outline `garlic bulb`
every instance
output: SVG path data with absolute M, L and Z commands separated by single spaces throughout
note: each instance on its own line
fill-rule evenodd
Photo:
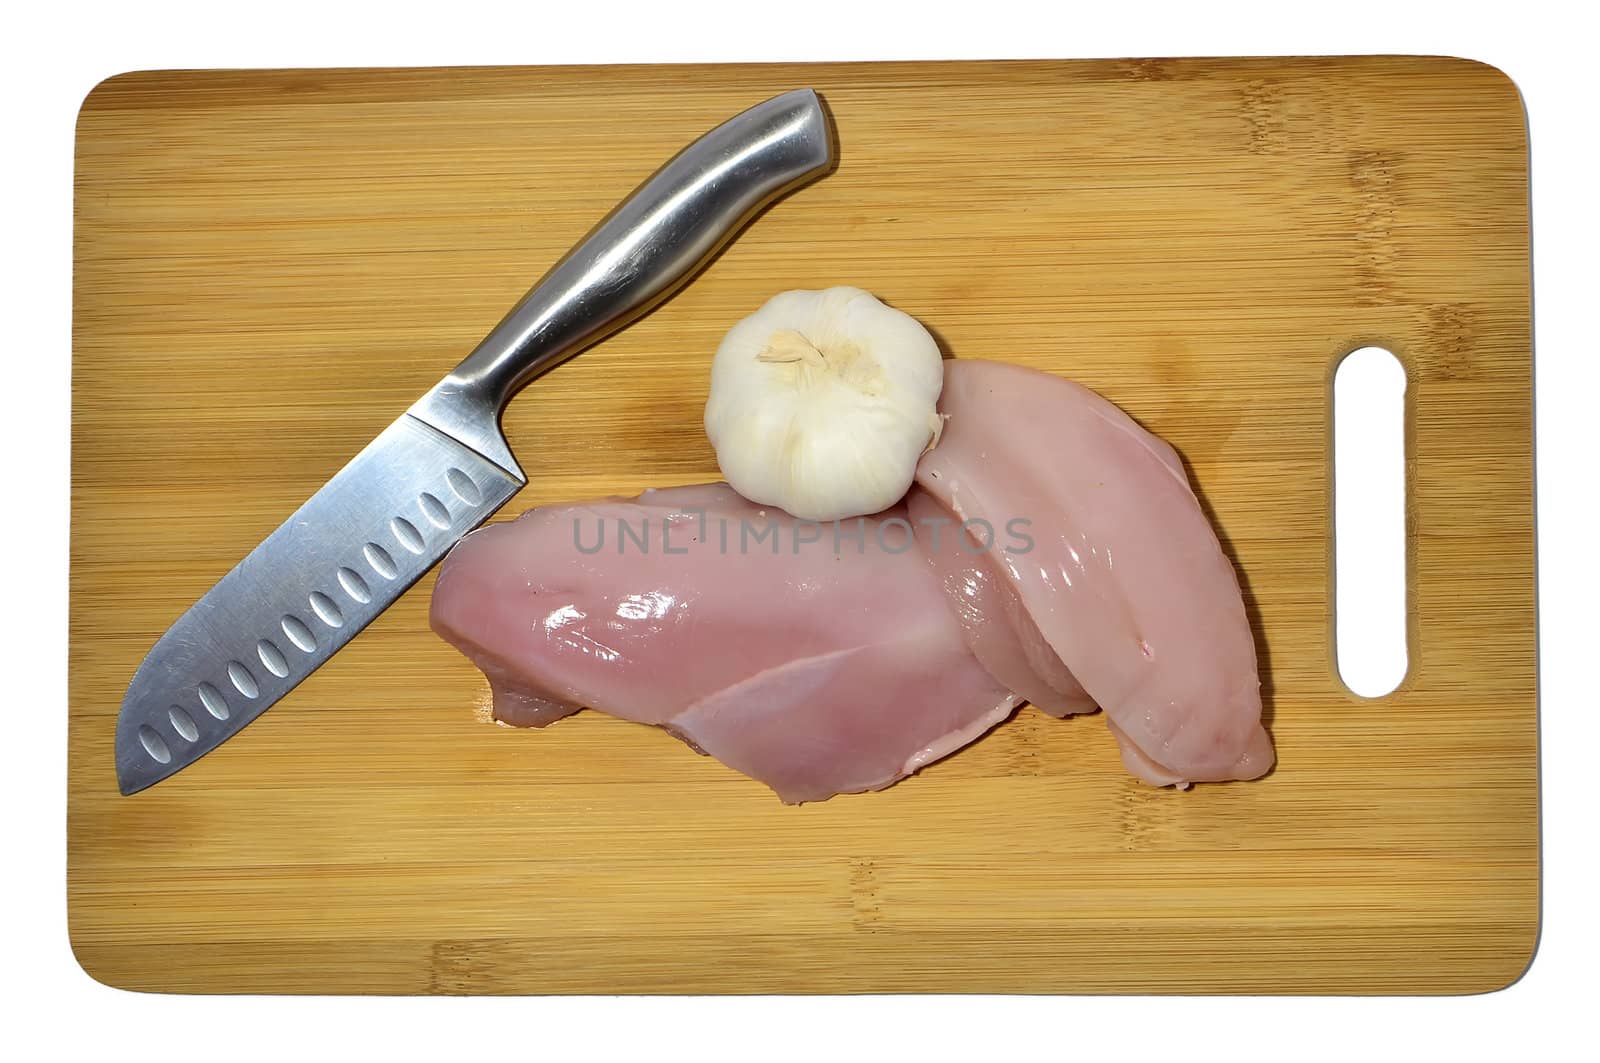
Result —
M 941 354 L 929 332 L 912 317 L 853 287 L 780 293 L 729 331 L 716 352 L 704 424 L 724 477 L 735 490 L 755 503 L 776 506 L 804 520 L 825 521 L 876 513 L 899 501 L 910 487 L 920 455 L 937 443 L 942 421 L 935 408 L 944 381 Z

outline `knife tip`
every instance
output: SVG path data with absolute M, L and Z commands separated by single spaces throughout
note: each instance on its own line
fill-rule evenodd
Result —
M 124 796 L 129 796 L 149 787 L 167 776 L 170 772 L 153 769 L 165 766 L 165 762 L 158 764 L 151 759 L 148 748 L 141 742 L 139 729 L 135 720 L 131 717 L 126 704 L 119 715 L 115 746 L 115 770 L 119 792 Z
M 143 773 L 133 770 L 132 766 L 125 763 L 119 758 L 116 768 L 118 790 L 122 796 L 129 796 L 142 790 L 153 784 L 156 780 Z

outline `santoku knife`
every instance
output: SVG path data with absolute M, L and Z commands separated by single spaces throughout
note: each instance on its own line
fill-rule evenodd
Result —
M 236 734 L 335 653 L 527 482 L 503 438 L 499 418 L 504 405 L 521 386 L 648 309 L 682 284 L 764 205 L 832 169 L 835 154 L 828 119 L 814 91 L 798 89 L 759 104 L 705 134 L 650 177 L 541 280 L 462 363 L 397 419 L 186 612 L 156 643 L 133 677 L 120 711 L 114 745 L 120 792 L 133 794 L 176 773 Z

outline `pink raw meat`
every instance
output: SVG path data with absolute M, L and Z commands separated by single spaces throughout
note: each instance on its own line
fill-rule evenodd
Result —
M 835 529 L 750 504 L 722 483 L 645 492 L 637 498 L 543 507 L 468 535 L 445 560 L 432 599 L 430 621 L 435 630 L 471 658 L 492 681 L 495 717 L 509 724 L 543 726 L 587 705 L 633 721 L 663 726 L 703 752 L 769 785 L 788 803 L 883 787 L 968 743 L 1010 715 L 1019 700 L 979 664 L 913 540 L 903 507 Z
M 905 501 L 919 543 L 962 626 L 973 654 L 1001 684 L 1045 712 L 1058 717 L 1095 711 L 1097 707 L 1046 641 L 1023 606 L 1013 586 L 978 540 L 963 530 L 937 500 L 915 485 Z
M 949 361 L 939 408 L 948 417 L 940 444 L 919 463 L 917 484 L 989 540 L 987 556 L 1007 579 L 1038 631 L 1090 697 L 1105 710 L 1129 771 L 1156 784 L 1256 778 L 1274 764 L 1273 747 L 1263 727 L 1254 643 L 1235 574 L 1170 447 L 1096 393 L 1057 376 L 995 362 Z M 1031 546 L 1006 531 L 1018 521 Z

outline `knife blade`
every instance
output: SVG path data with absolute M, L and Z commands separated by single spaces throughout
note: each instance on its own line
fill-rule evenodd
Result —
M 500 414 L 512 395 L 531 380 L 642 314 L 682 285 L 764 206 L 831 170 L 837 160 L 831 126 L 817 93 L 805 88 L 776 96 L 711 129 L 650 176 L 547 273 L 463 361 L 376 438 L 174 622 L 138 666 L 121 706 L 114 744 L 119 790 L 127 796 L 168 778 L 225 742 L 292 690 L 407 590 L 462 537 L 493 514 L 527 482 L 500 429 Z

